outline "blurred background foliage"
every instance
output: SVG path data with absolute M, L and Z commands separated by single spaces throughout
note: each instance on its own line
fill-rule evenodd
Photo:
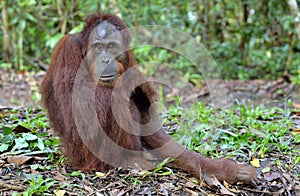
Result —
M 11 0 L 9 1 L 1 1 L 0 7 L 1 11 L 0 52 L 0 67 L 17 70 L 38 70 L 42 67 L 47 67 L 50 61 L 51 51 L 60 38 L 67 33 L 74 33 L 81 30 L 87 14 L 99 10 L 117 15 L 123 18 L 129 27 L 141 25 L 161 25 L 178 29 L 189 34 L 206 47 L 217 63 L 225 79 L 276 79 L 287 75 L 299 81 L 300 69 L 300 44 L 294 26 L 294 18 L 291 14 L 287 2 L 280 0 L 197 0 L 186 1 L 176 0 L 167 1 L 159 0 L 134 1 L 130 0 L 104 0 L 100 1 L 90 0 L 70 0 L 66 1 L 60 0 Z M 190 76 L 198 77 L 191 63 L 183 57 L 177 56 L 166 50 L 148 47 L 134 50 L 140 62 L 156 60 L 170 63 L 178 68 L 183 70 Z

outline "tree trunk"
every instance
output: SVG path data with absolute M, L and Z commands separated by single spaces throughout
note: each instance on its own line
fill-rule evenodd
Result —
M 300 16 L 299 9 L 297 3 L 297 1 L 295 0 L 287 0 L 289 6 L 292 14 L 295 18 L 294 17 L 296 31 L 298 35 L 298 39 L 300 40 Z
M 11 57 L 10 50 L 9 38 L 8 31 L 8 23 L 6 9 L 6 2 L 4 1 L 1 2 L 2 10 L 1 16 L 2 20 L 3 40 L 3 46 L 4 58 L 6 63 L 10 63 L 11 62 L 10 55 Z

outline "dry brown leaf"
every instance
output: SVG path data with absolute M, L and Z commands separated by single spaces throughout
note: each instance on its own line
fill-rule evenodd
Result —
M 190 196 L 198 196 L 198 193 L 195 192 L 187 188 L 184 188 L 185 191 L 189 193 Z
M 83 185 L 83 188 L 90 193 L 93 193 L 94 192 L 93 188 L 89 187 L 91 186 Z
M 34 157 L 28 156 L 11 156 L 7 158 L 7 162 L 10 163 L 14 164 L 21 165 L 29 161 L 34 159 Z
M 170 182 L 164 182 L 163 185 L 167 190 L 171 189 L 175 189 L 175 186 Z
M 293 102 L 292 104 L 295 108 L 300 109 L 300 104 L 298 103 Z
M 223 183 L 226 189 L 229 190 L 229 191 L 237 194 L 241 192 L 242 191 L 232 188 L 230 188 L 230 184 L 225 181 Z
M 215 176 L 204 176 L 205 181 L 209 186 L 213 186 L 217 187 L 222 194 L 227 195 L 235 196 L 236 194 L 233 193 L 226 189 L 219 181 Z
M 53 179 L 60 181 L 64 181 L 65 179 L 65 177 L 60 173 L 56 173 L 58 174 L 54 176 Z
M 292 182 L 292 179 L 290 175 L 288 174 L 284 173 L 282 174 L 285 179 L 289 182 Z
M 300 129 L 293 129 L 292 132 L 296 134 L 300 134 Z
M 269 182 L 280 178 L 281 177 L 279 173 L 273 172 L 268 172 L 270 173 L 265 173 L 264 176 L 264 180 L 269 181 Z
M 13 132 L 17 134 L 18 133 L 30 133 L 31 131 L 31 130 L 27 128 L 20 125 L 17 125 L 17 127 L 13 129 Z
M 192 182 L 189 181 L 185 183 L 185 187 L 193 189 L 196 185 Z

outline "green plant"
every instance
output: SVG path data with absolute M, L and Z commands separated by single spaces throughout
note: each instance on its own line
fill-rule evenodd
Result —
M 85 177 L 85 174 L 80 171 L 74 171 L 69 175 L 72 176 L 81 176 L 82 177 L 82 181 L 84 181 Z
M 24 110 L 9 110 L 4 114 L 0 123 L 0 131 L 2 128 L 3 132 L 0 132 L 0 142 L 1 140 L 0 148 L 0 152 L 4 155 L 15 154 L 30 155 L 44 153 L 51 153 L 55 152 L 59 145 L 59 139 L 55 137 L 50 136 L 48 132 L 39 131 L 49 127 L 48 121 L 44 113 L 39 110 L 40 109 L 34 110 L 30 109 Z M 13 124 L 10 123 L 13 122 Z
M 274 151 L 287 154 L 296 153 L 297 149 L 294 144 L 300 144 L 299 136 L 291 135 L 289 130 L 292 126 L 293 121 L 286 114 L 286 109 L 275 108 L 267 109 L 263 105 L 255 106 L 248 102 L 247 104 L 243 103 L 238 103 L 223 110 L 217 110 L 205 107 L 203 103 L 196 103 L 188 109 L 183 109 L 179 111 L 172 107 L 170 107 L 167 113 L 168 119 L 176 123 L 180 129 L 171 134 L 175 139 L 189 148 L 202 153 L 218 157 L 225 156 L 237 156 L 246 158 L 243 150 L 247 149 L 263 157 Z M 168 123 L 166 119 L 163 122 Z M 297 160 L 297 155 L 294 159 Z
M 13 0 L 11 1 L 2 1 L 0 7 L 2 15 L 1 22 L 3 31 L 0 31 L 0 45 L 4 45 L 0 50 L 0 58 L 4 60 L 0 66 L 9 69 L 13 68 L 19 70 L 38 70 L 40 64 L 49 64 L 51 51 L 60 38 L 65 34 L 79 32 L 83 27 L 86 14 L 98 10 L 121 15 L 130 28 L 142 25 L 158 25 L 174 28 L 186 32 L 207 49 L 217 62 L 224 78 L 243 79 L 263 78 L 268 79 L 275 79 L 287 73 L 292 74 L 292 81 L 299 81 L 299 70 L 300 58 L 297 51 L 300 47 L 294 25 L 294 20 L 286 1 L 260 1 L 228 0 L 220 1 L 216 0 L 202 1 L 200 5 L 193 1 L 181 1 L 177 0 L 167 1 L 149 1 L 133 2 L 128 0 L 112 2 L 105 0 L 96 3 L 92 0 L 79 0 L 74 2 L 64 1 L 54 1 L 44 0 L 40 1 L 26 0 L 21 1 Z M 193 83 L 197 82 L 201 75 L 188 60 L 164 49 L 147 46 L 135 50 L 139 62 L 159 61 L 173 66 L 186 74 Z M 151 69 L 146 72 L 151 74 L 156 71 Z
M 33 174 L 31 180 L 27 180 L 26 182 L 29 182 L 29 186 L 22 194 L 18 194 L 24 196 L 36 195 L 45 194 L 48 190 L 48 189 L 57 183 L 58 182 L 50 178 L 43 179 L 43 176 L 41 175 L 33 176 Z
M 173 173 L 171 169 L 167 167 L 166 168 L 166 164 L 167 164 L 173 161 L 175 159 L 173 158 L 166 158 L 166 159 L 162 161 L 162 162 L 158 164 L 156 168 L 152 171 L 150 172 L 146 172 L 143 176 L 143 178 L 147 177 L 147 176 L 155 174 L 158 175 L 163 176 L 165 175 L 169 175 Z M 164 170 L 166 169 L 167 171 Z

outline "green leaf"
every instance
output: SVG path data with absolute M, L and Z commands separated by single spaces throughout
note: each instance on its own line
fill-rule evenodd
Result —
M 37 23 L 37 19 L 31 14 L 29 13 L 25 13 L 25 17 L 31 21 Z
M 14 135 L 10 134 L 8 135 L 3 139 L 2 143 L 3 143 L 7 144 L 12 142 L 14 139 L 15 138 Z
M 25 148 L 29 146 L 25 139 L 23 138 L 19 138 L 15 139 L 15 145 L 12 149 L 12 151 L 16 151 L 14 150 L 19 149 Z
M 41 150 L 43 151 L 45 148 L 43 141 L 41 138 L 38 138 L 37 147 Z
M 169 169 L 168 171 L 157 174 L 160 176 L 164 176 L 169 175 L 173 173 L 172 170 Z
M 3 126 L 3 130 L 5 136 L 6 135 L 12 134 L 12 128 L 11 127 Z
M 11 145 L 5 144 L 1 144 L 0 148 L 0 152 L 2 152 L 6 151 L 9 147 Z
M 81 173 L 80 171 L 73 171 L 70 175 L 74 177 L 74 176 L 78 176 L 82 174 Z
M 74 27 L 69 33 L 72 34 L 80 32 L 83 28 L 84 27 L 84 23 L 80 23 L 80 24 Z
M 45 185 L 40 188 L 40 192 L 43 192 L 47 190 L 54 185 L 57 181 L 54 180 L 50 178 L 47 179 L 43 181 L 43 183 L 47 184 Z
M 264 167 L 266 168 L 262 169 L 262 172 L 265 173 L 270 172 L 271 168 L 270 170 L 270 167 Z
M 19 24 L 20 26 L 20 30 L 22 30 L 23 31 L 26 27 L 26 20 L 22 20 L 22 22 L 21 20 Z
M 296 166 L 300 161 L 300 156 L 298 156 L 295 161 L 294 165 Z
M 57 43 L 63 36 L 63 34 L 59 33 L 57 35 L 53 36 L 46 41 L 46 46 L 52 48 L 50 49 L 54 48 L 54 47 Z
M 22 135 L 22 139 L 23 138 L 27 141 L 32 141 L 37 139 L 38 137 L 37 136 L 30 133 L 23 133 Z
M 39 168 L 39 164 L 34 164 L 30 166 L 31 170 L 35 170 Z

